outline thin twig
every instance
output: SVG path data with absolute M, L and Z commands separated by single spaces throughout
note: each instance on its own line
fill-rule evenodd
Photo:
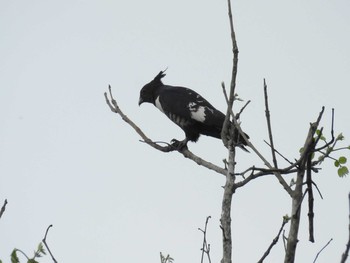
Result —
M 225 83 L 223 82 L 221 83 L 224 96 L 227 106 L 229 103 L 229 101 L 225 85 Z
M 341 259 L 341 263 L 345 263 L 348 257 L 349 252 L 350 248 L 350 192 L 348 196 L 349 208 L 349 235 L 348 242 L 347 242 L 345 251 L 344 252 L 342 255 Z
M 321 250 L 317 253 L 315 258 L 313 262 L 314 263 L 315 263 L 318 257 L 323 250 L 331 243 L 333 239 L 331 238 L 326 244 L 325 246 L 321 248 Z
M 329 142 L 322 146 L 314 150 L 316 151 L 320 151 L 326 148 L 331 145 L 334 141 L 335 140 L 334 131 L 334 108 L 332 108 L 332 113 L 331 128 L 331 140 Z
M 212 216 L 208 216 L 206 219 L 205 226 L 204 230 L 198 228 L 203 234 L 203 244 L 201 249 L 202 253 L 201 256 L 201 263 L 203 263 L 204 257 L 204 252 L 207 255 L 209 263 L 211 263 L 210 254 L 210 244 L 207 243 L 206 235 L 207 231 L 207 228 L 208 222 L 211 217 Z
M 247 144 L 259 157 L 269 169 L 274 169 L 274 168 L 264 157 L 255 147 L 248 139 L 240 127 L 239 123 L 238 123 L 236 118 L 232 118 L 233 124 L 235 128 L 236 128 L 240 135 L 247 143 Z M 223 126 L 222 135 L 223 140 L 225 145 L 228 145 L 227 141 L 226 136 L 228 129 L 229 124 L 229 120 L 227 116 L 230 115 L 235 116 L 232 110 L 232 108 L 228 107 L 227 110 L 226 118 Z M 290 187 L 280 174 L 276 171 L 275 175 L 284 188 L 288 193 L 292 198 L 293 193 L 292 189 Z M 225 87 L 225 85 L 222 81 L 222 87 L 225 99 L 229 106 L 229 101 Z M 249 180 L 250 182 L 250 179 L 245 183 L 243 184 L 246 184 Z M 237 51 L 237 56 L 238 54 L 238 49 Z M 292 166 L 294 166 L 293 163 Z M 229 7 L 230 9 L 230 4 Z
M 287 162 L 290 164 L 294 164 L 289 160 L 277 150 L 275 149 L 273 150 L 282 158 Z M 265 140 L 264 141 L 270 148 L 271 146 L 271 150 L 272 149 L 271 145 Z
M 283 239 L 284 250 L 286 251 L 287 250 L 287 246 L 286 242 L 288 238 L 287 238 L 285 234 L 285 230 L 283 230 L 283 236 L 282 234 L 283 238 L 282 241 Z
M 264 260 L 269 254 L 274 245 L 276 245 L 279 239 L 279 237 L 284 227 L 288 222 L 289 221 L 289 217 L 284 215 L 282 224 L 278 232 L 278 233 L 271 243 L 270 245 L 264 254 L 258 262 L 258 263 L 262 263 Z
M 252 180 L 263 176 L 275 174 L 277 173 L 281 175 L 282 174 L 289 174 L 294 173 L 298 171 L 295 167 L 294 169 L 289 169 L 282 172 L 278 171 L 274 171 L 273 169 L 266 169 L 266 171 L 261 171 L 257 173 L 253 173 L 253 172 L 246 178 L 239 182 L 235 183 L 236 188 L 238 188 L 242 187 L 248 183 Z M 239 173 L 235 175 L 239 175 L 241 176 L 245 174 L 243 174 Z
M 1 218 L 6 209 L 6 206 L 8 202 L 7 203 L 7 199 L 5 199 L 4 203 L 0 211 L 0 218 Z
M 311 165 L 311 154 L 310 154 L 307 161 L 306 179 L 308 198 L 308 207 L 309 211 L 308 211 L 309 231 L 309 241 L 313 243 L 315 241 L 314 238 L 314 213 L 313 209 L 314 203 L 312 178 L 311 179 L 312 174 Z
M 234 125 L 240 134 L 241 137 L 247 142 L 247 146 L 253 150 L 269 169 L 274 169 L 274 168 L 267 160 L 256 148 L 248 139 L 240 127 L 240 126 L 235 118 L 232 118 Z M 292 197 L 293 193 L 292 189 L 290 187 L 281 175 L 280 173 L 276 172 L 274 174 L 280 183 L 290 196 Z M 295 166 L 297 165 L 297 161 L 296 163 L 291 166 Z
M 268 101 L 267 86 L 265 79 L 264 80 L 264 90 L 265 108 L 265 113 L 267 124 L 271 150 L 273 162 L 275 168 L 279 168 L 278 167 L 275 150 L 273 139 L 271 124 L 270 112 L 269 107 Z
M 50 224 L 52 225 L 49 225 L 47 229 L 44 237 L 42 241 L 43 242 L 51 257 L 53 261 L 53 262 L 57 263 L 57 262 L 52 253 L 46 241 L 46 240 L 48 233 L 49 229 L 54 225 Z
M 238 119 L 240 118 L 240 116 L 244 110 L 248 105 L 248 104 L 252 101 L 248 100 L 238 113 L 235 115 L 235 118 Z
M 320 190 L 319 189 L 317 185 L 317 184 L 312 181 L 312 183 L 316 188 L 321 198 L 322 200 L 323 198 L 323 197 Z

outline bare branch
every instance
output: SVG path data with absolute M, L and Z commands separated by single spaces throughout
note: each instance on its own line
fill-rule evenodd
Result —
M 223 175 L 226 175 L 227 171 L 227 170 L 211 163 L 194 154 L 190 151 L 187 149 L 185 149 L 181 151 L 181 152 L 185 158 L 187 158 L 193 161 L 199 165 L 203 166 L 207 168 Z
M 307 164 L 306 179 L 308 198 L 308 206 L 309 212 L 308 210 L 309 228 L 309 240 L 310 242 L 314 242 L 314 225 L 313 221 L 314 217 L 314 213 L 313 209 L 314 203 L 313 190 L 312 185 L 313 187 L 312 181 L 312 177 L 311 179 L 312 174 L 311 165 L 311 153 L 308 157 Z
M 287 263 L 294 262 L 296 249 L 298 241 L 298 236 L 300 220 L 300 210 L 303 198 L 303 184 L 305 169 L 306 164 L 309 157 L 313 152 L 315 146 L 314 143 L 314 135 L 318 127 L 324 111 L 324 106 L 322 109 L 316 121 L 316 122 L 310 124 L 310 127 L 304 144 L 303 151 L 298 162 L 298 170 L 296 178 L 295 187 L 292 198 L 293 198 L 292 203 L 291 223 L 290 228 L 287 245 L 286 253 L 284 262 Z
M 273 170 L 274 168 L 266 159 L 255 147 L 248 139 L 245 135 L 240 126 L 235 118 L 233 118 L 234 126 L 236 127 L 240 134 L 240 136 L 242 136 L 247 143 L 247 146 L 253 150 L 264 163 L 268 168 Z M 292 190 L 285 180 L 283 178 L 280 173 L 276 172 L 274 174 L 280 183 L 290 196 L 294 195 Z
M 222 84 L 222 88 L 225 100 L 227 105 L 229 105 L 229 101 L 227 93 L 225 86 L 225 83 L 224 82 L 220 83 Z
M 275 168 L 278 168 L 274 145 L 272 131 L 271 125 L 270 112 L 268 102 L 267 85 L 265 79 L 264 80 L 264 89 L 265 107 L 265 112 L 267 124 L 268 129 L 268 133 L 270 142 L 272 156 L 273 162 Z
M 258 262 L 258 263 L 262 263 L 264 260 L 269 254 L 274 245 L 276 245 L 278 241 L 282 231 L 283 231 L 284 226 L 287 224 L 290 219 L 288 216 L 285 216 L 284 215 L 282 224 L 278 232 L 278 233 L 262 257 Z
M 207 228 L 208 222 L 211 217 L 212 216 L 208 216 L 206 219 L 205 226 L 204 230 L 198 228 L 203 234 L 203 244 L 201 250 L 202 251 L 201 258 L 201 263 L 203 263 L 204 255 L 205 254 L 207 255 L 209 263 L 211 263 L 210 254 L 210 244 L 207 243 L 206 235 L 207 233 Z
M 317 184 L 312 181 L 312 184 L 316 187 L 316 191 L 317 190 L 319 194 L 321 199 L 323 199 L 323 197 L 320 190 L 317 185 Z
M 112 94 L 111 87 L 109 85 L 109 94 L 111 101 L 108 97 L 107 93 L 104 93 L 105 99 L 107 104 L 111 110 L 113 112 L 121 116 L 122 120 L 131 126 L 136 132 L 136 133 L 140 135 L 143 141 L 152 147 L 160 151 L 165 152 L 169 152 L 177 150 L 179 152 L 185 157 L 193 161 L 198 164 L 223 175 L 226 175 L 227 170 L 205 160 L 201 158 L 194 154 L 186 148 L 181 149 L 179 150 L 169 144 L 166 146 L 162 146 L 157 142 L 153 141 L 145 135 L 145 134 L 130 118 L 125 115 L 118 105 Z
M 231 102 L 228 98 L 224 83 L 222 81 L 222 87 L 226 102 L 228 103 L 228 107 L 225 122 L 224 122 L 222 138 L 224 141 L 225 145 L 229 144 L 224 140 L 227 140 L 225 134 L 227 134 L 229 124 L 230 123 L 226 121 L 229 120 L 229 115 L 233 115 L 233 121 L 234 127 L 236 127 L 241 136 L 247 143 L 247 144 L 259 157 L 270 170 L 273 170 L 274 168 L 264 157 L 252 144 L 245 135 L 243 131 L 242 131 L 232 110 L 232 106 Z M 288 193 L 291 197 L 292 195 L 292 191 L 288 184 L 278 172 L 274 172 L 275 175 L 284 188 Z M 267 96 L 267 92 L 264 93 L 266 94 L 265 98 L 267 110 L 268 112 Z M 274 147 L 272 149 L 273 155 L 275 160 L 276 160 Z M 231 82 L 231 87 L 230 94 L 231 96 L 232 88 L 233 87 L 235 87 L 235 83 L 233 86 Z M 246 105 L 243 107 L 241 111 L 248 105 L 250 101 L 248 101 Z M 271 134 L 270 141 L 272 140 L 272 132 L 269 131 L 269 134 Z M 277 169 L 277 161 L 275 161 L 275 166 Z M 229 4 L 229 8 L 231 8 L 230 5 L 230 1 L 228 0 Z M 252 178 L 245 182 L 248 183 Z M 237 54 L 236 54 L 238 57 L 238 48 L 237 50 Z M 234 39 L 233 43 L 237 42 Z M 235 67 L 235 59 L 234 61 L 234 65 Z M 271 129 L 271 124 L 270 126 L 270 131 Z M 266 87 L 266 83 L 264 82 L 265 83 L 265 87 Z M 237 60 L 236 62 L 238 62 L 238 58 Z M 235 48 L 232 49 L 235 50 Z M 229 13 L 230 15 L 230 10 Z M 232 32 L 231 35 L 232 37 Z
M 326 244 L 325 246 L 321 248 L 321 250 L 317 253 L 315 258 L 313 262 L 314 263 L 316 262 L 318 257 L 323 250 L 331 243 L 333 239 L 331 238 Z
M 321 147 L 314 150 L 316 151 L 320 151 L 326 148 L 331 145 L 334 141 L 335 140 L 334 133 L 334 108 L 332 108 L 332 114 L 331 129 L 331 140 L 327 143 Z
M 238 188 L 242 187 L 248 183 L 252 180 L 257 178 L 260 177 L 268 175 L 276 174 L 276 173 L 281 175 L 282 174 L 289 174 L 297 172 L 297 169 L 295 168 L 293 169 L 284 170 L 278 169 L 263 169 L 259 172 L 258 173 L 254 173 L 252 172 L 248 177 L 241 181 L 235 184 L 236 188 Z M 256 170 L 260 169 L 261 168 L 256 168 Z M 236 175 L 240 175 L 242 174 L 238 174 Z
M 343 254 L 342 255 L 341 259 L 341 263 L 345 263 L 348 257 L 349 252 L 350 248 L 350 192 L 348 196 L 349 206 L 349 236 L 348 241 L 346 245 L 346 248 Z
M 224 145 L 228 134 L 230 134 L 229 138 L 227 146 L 229 155 L 228 160 L 228 170 L 226 176 L 226 182 L 224 187 L 224 191 L 222 203 L 222 211 L 220 220 L 222 232 L 223 248 L 223 254 L 222 258 L 221 263 L 232 263 L 232 245 L 231 222 L 231 211 L 232 197 L 235 191 L 234 182 L 235 184 L 235 177 L 234 173 L 235 169 L 235 159 L 234 134 L 229 133 L 229 131 L 234 132 L 236 129 L 229 129 L 230 123 L 230 119 L 231 113 L 232 115 L 232 119 L 237 122 L 234 115 L 232 113 L 232 106 L 233 106 L 235 90 L 238 62 L 238 50 L 233 23 L 232 13 L 230 0 L 227 0 L 228 6 L 228 13 L 230 24 L 231 34 L 233 53 L 233 62 L 231 78 L 231 82 L 229 98 L 228 102 L 226 115 L 222 130 L 221 136 L 223 139 Z
M 238 53 L 239 53 L 234 29 L 232 13 L 230 0 L 227 0 L 228 6 L 228 12 L 230 28 L 231 38 L 232 42 L 233 62 L 231 77 L 230 92 L 228 98 L 227 97 L 227 93 L 225 97 L 228 103 L 227 104 L 227 110 L 225 120 L 223 126 L 222 132 L 222 138 L 226 138 L 228 136 L 223 136 L 223 135 L 228 134 L 229 134 L 229 129 L 230 117 L 232 112 L 232 108 L 234 100 L 234 96 L 235 92 L 236 82 L 238 63 Z M 225 90 L 223 85 L 224 94 Z M 232 113 L 232 117 L 234 118 L 234 116 Z M 224 143 L 226 146 L 225 142 Z
M 287 162 L 292 165 L 293 163 L 289 160 L 277 150 L 275 149 L 273 150 L 282 158 Z M 264 141 L 268 146 L 272 148 L 270 144 L 266 141 L 264 139 Z
M 53 262 L 57 263 L 56 259 L 54 257 L 48 245 L 47 244 L 46 240 L 48 233 L 49 229 L 54 225 L 51 225 L 53 224 L 49 225 L 47 229 L 44 237 L 42 241 L 43 242 L 51 257 L 53 261 Z
M 237 114 L 236 114 L 235 118 L 238 119 L 240 118 L 240 116 L 244 110 L 248 105 L 251 101 L 249 99 Z
M 8 202 L 7 203 L 7 199 L 5 199 L 4 203 L 0 211 L 0 218 L 1 218 L 6 209 L 6 206 Z

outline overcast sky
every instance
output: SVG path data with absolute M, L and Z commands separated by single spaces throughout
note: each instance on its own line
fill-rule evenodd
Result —
M 7 198 L 9 204 L 0 222 L 0 259 L 9 263 L 9 255 L 15 246 L 30 254 L 43 237 L 48 225 L 53 224 L 47 240 L 58 262 L 159 262 L 159 252 L 168 253 L 178 262 L 200 262 L 201 233 L 197 227 L 204 227 L 205 218 L 210 215 L 208 234 L 213 262 L 219 262 L 222 253 L 219 223 L 224 177 L 197 165 L 176 153 L 161 153 L 140 142 L 137 134 L 106 106 L 103 95 L 110 83 L 121 108 L 151 138 L 158 141 L 184 138 L 183 132 L 151 104 L 137 105 L 140 89 L 160 71 L 168 67 L 165 84 L 187 86 L 201 94 L 220 110 L 226 110 L 220 82 L 229 83 L 232 63 L 231 46 L 226 1 L 181 0 L 175 1 L 154 0 L 144 1 L 85 1 L 81 0 L 45 1 L 0 1 L 0 204 Z M 335 107 L 335 130 L 344 134 L 350 145 L 349 99 L 350 95 L 350 4 L 348 0 L 246 1 L 232 1 L 239 52 L 239 65 L 237 91 L 243 100 L 252 100 L 242 116 L 242 126 L 258 149 L 269 157 L 269 149 L 263 142 L 267 137 L 263 103 L 263 77 L 267 80 L 275 144 L 278 150 L 291 160 L 298 157 L 299 148 L 303 145 L 310 122 L 315 121 L 322 106 L 326 107 L 322 124 L 329 139 L 331 108 Z M 232 216 L 235 262 L 257 262 L 279 230 L 283 215 L 290 214 L 290 200 L 274 176 L 255 180 L 234 195 Z M 303 210 L 297 254 L 297 262 L 312 262 L 318 251 L 333 237 L 333 242 L 320 255 L 318 262 L 338 262 L 347 242 L 349 215 L 347 197 L 350 188 L 349 178 L 338 178 L 333 162 L 328 160 L 314 179 L 323 194 L 323 200 L 315 193 L 315 245 L 308 242 L 307 211 Z M 209 161 L 221 166 L 227 152 L 219 140 L 202 136 L 197 144 L 189 143 L 190 150 Z M 254 154 L 237 151 L 237 171 L 242 171 L 252 165 L 264 166 Z M 281 241 L 273 250 L 267 262 L 282 262 L 284 251 Z M 48 256 L 40 262 L 52 262 Z M 244 104 L 236 103 L 236 111 Z M 280 166 L 288 165 L 280 159 Z

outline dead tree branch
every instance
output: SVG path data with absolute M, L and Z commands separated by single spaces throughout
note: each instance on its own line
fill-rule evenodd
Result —
M 270 171 L 274 171 L 273 173 L 276 177 L 280 183 L 290 196 L 292 197 L 293 193 L 292 189 L 290 187 L 280 174 L 267 160 L 256 148 L 248 139 L 240 127 L 239 122 L 238 124 L 237 118 L 233 117 L 232 120 L 234 126 L 240 134 L 241 137 L 247 142 L 247 146 L 252 149 L 255 154 L 260 158 L 269 169 Z M 230 127 L 228 127 L 229 123 L 224 123 L 222 138 L 226 146 L 228 143 L 226 137 L 227 139 L 228 130 L 224 131 Z M 232 110 L 232 108 L 228 108 L 228 114 L 235 116 Z M 298 165 L 299 160 L 297 163 L 291 164 L 290 169 Z M 222 82 L 223 91 L 224 89 L 224 94 L 226 94 L 224 85 Z M 247 178 L 248 180 L 245 184 L 249 181 L 252 180 Z M 225 96 L 227 100 L 227 95 L 225 95 Z
M 201 228 L 197 228 L 203 233 L 203 244 L 201 250 L 202 251 L 201 258 L 201 263 L 203 263 L 204 258 L 204 254 L 206 254 L 208 258 L 209 263 L 211 263 L 210 254 L 210 244 L 207 243 L 207 239 L 206 236 L 207 232 L 207 228 L 208 222 L 211 217 L 212 216 L 209 216 L 206 218 L 205 227 L 203 231 Z
M 167 146 L 162 146 L 157 143 L 153 141 L 148 137 L 145 134 L 130 118 L 125 115 L 118 105 L 112 94 L 111 87 L 109 85 L 109 93 L 110 99 L 108 98 L 108 94 L 105 92 L 104 94 L 106 102 L 109 107 L 111 111 L 121 116 L 121 118 L 135 130 L 137 134 L 139 134 L 144 142 L 156 149 L 163 152 L 171 152 L 176 150 L 174 147 L 168 144 Z M 220 174 L 226 175 L 227 170 L 205 160 L 196 155 L 190 151 L 186 148 L 182 148 L 184 149 L 178 150 L 184 157 L 189 159 L 193 161 L 199 165 L 203 166 Z
M 314 242 L 314 220 L 314 212 L 313 208 L 314 204 L 313 189 L 312 178 L 311 155 L 309 155 L 307 162 L 307 169 L 306 173 L 307 177 L 306 180 L 308 199 L 308 204 L 309 212 L 308 210 L 309 228 L 309 240 L 310 242 Z
M 348 196 L 349 208 L 349 235 L 348 242 L 347 242 L 345 251 L 344 252 L 342 255 L 341 259 L 341 263 L 345 263 L 348 257 L 349 252 L 350 248 L 350 192 Z
M 233 128 L 237 123 L 235 117 L 232 113 L 232 108 L 234 100 L 238 62 L 238 50 L 234 28 L 230 0 L 228 0 L 228 12 L 230 27 L 232 44 L 233 58 L 233 63 L 231 77 L 231 81 L 229 97 L 226 115 L 222 131 L 222 136 L 224 144 L 228 134 L 230 139 L 227 143 L 228 149 L 228 170 L 226 174 L 226 182 L 224 187 L 224 191 L 222 203 L 222 211 L 220 220 L 222 232 L 223 248 L 223 255 L 220 263 L 232 263 L 232 245 L 231 222 L 231 213 L 232 197 L 235 191 L 234 182 L 235 184 L 235 151 L 234 140 L 235 136 L 232 133 L 236 130 Z M 231 128 L 232 123 L 230 121 L 230 116 L 232 116 L 232 120 L 236 121 Z
M 272 156 L 274 167 L 274 168 L 278 168 L 276 156 L 274 144 L 273 139 L 271 124 L 270 112 L 269 107 L 268 101 L 267 86 L 265 79 L 264 80 L 264 89 L 265 107 L 265 112 L 267 124 L 268 129 L 268 133 L 269 137 L 270 145 Z
M 284 215 L 282 224 L 278 232 L 278 233 L 262 257 L 258 262 L 258 263 L 262 263 L 269 254 L 274 245 L 276 245 L 282 232 L 285 225 L 289 222 L 290 218 L 287 216 L 285 216 Z
M 6 209 L 6 206 L 8 202 L 7 203 L 7 199 L 5 199 L 4 203 L 0 211 L 0 218 L 1 218 Z
M 47 229 L 44 237 L 42 241 L 49 253 L 53 261 L 53 262 L 57 263 L 57 262 L 52 253 L 46 241 L 46 240 L 48 233 L 49 229 L 54 225 L 51 225 L 53 224 L 49 225 Z
M 303 183 L 308 157 L 312 154 L 315 147 L 314 142 L 314 135 L 318 127 L 324 112 L 324 106 L 322 109 L 316 121 L 316 122 L 310 124 L 310 126 L 306 140 L 304 144 L 303 151 L 301 154 L 300 161 L 298 164 L 298 170 L 295 184 L 295 188 L 293 192 L 292 201 L 291 223 L 290 228 L 287 244 L 286 253 L 284 263 L 293 263 L 295 259 L 295 255 L 298 239 L 298 235 L 300 220 L 301 211 L 300 207 L 302 203 L 303 195 Z
M 317 253 L 315 258 L 313 262 L 314 263 L 316 262 L 318 257 L 323 250 L 333 241 L 332 237 L 326 244 L 326 245 L 322 247 L 320 251 Z

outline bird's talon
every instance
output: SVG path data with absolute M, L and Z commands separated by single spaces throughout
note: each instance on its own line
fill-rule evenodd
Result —
M 174 145 L 179 143 L 179 141 L 175 139 L 173 139 L 170 141 L 171 145 Z
M 181 150 L 186 147 L 187 148 L 186 142 L 184 141 L 179 141 L 175 139 L 172 139 L 171 142 L 171 146 L 175 148 L 177 150 Z

